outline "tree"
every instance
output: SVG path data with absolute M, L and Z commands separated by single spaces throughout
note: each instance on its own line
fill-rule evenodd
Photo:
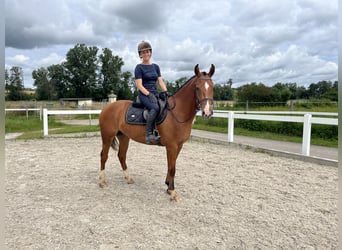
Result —
M 291 94 L 290 95 L 289 99 L 296 99 L 297 97 L 297 92 L 298 86 L 297 88 L 297 83 L 286 83 L 285 85 L 289 90 Z
M 298 88 L 297 86 L 296 93 L 296 98 L 294 99 L 307 99 L 308 97 L 308 92 L 304 86 L 299 86 Z
M 172 93 L 172 94 L 176 92 L 176 89 L 175 84 L 167 80 L 165 80 L 165 82 L 168 92 Z
M 188 81 L 188 78 L 186 77 L 182 77 L 178 79 L 175 81 L 175 89 L 177 90 Z
M 5 69 L 5 88 L 7 92 L 8 89 L 10 84 L 9 77 L 8 69 L 6 67 Z
M 13 66 L 10 70 L 10 75 L 8 76 L 7 83 L 8 84 L 7 88 L 8 92 L 7 97 L 8 100 L 12 100 L 14 101 L 21 100 L 23 96 L 22 97 L 23 93 L 22 92 L 24 88 L 23 79 L 23 74 L 22 69 L 21 67 Z
M 332 101 L 338 101 L 338 81 L 335 81 L 330 89 L 325 92 L 322 96 L 324 98 L 328 99 Z
M 138 94 L 138 89 L 136 85 L 135 79 L 132 75 L 128 83 L 128 85 L 130 89 L 131 93 L 133 97 L 133 98 L 137 96 Z
M 182 77 L 180 78 L 174 81 L 176 82 L 174 83 L 170 81 L 164 80 L 168 91 L 169 92 L 173 94 L 186 83 L 189 79 L 186 77 Z
M 319 81 L 319 82 L 315 84 L 315 83 L 310 84 L 309 88 L 308 89 L 309 96 L 313 98 L 318 98 L 316 99 L 322 98 L 322 97 L 324 94 L 325 93 L 332 88 L 332 83 L 329 81 Z
M 34 83 L 33 84 L 36 88 L 36 95 L 38 100 L 51 100 L 56 99 L 56 97 L 55 86 L 50 82 L 49 78 L 48 71 L 46 68 L 42 67 L 32 72 L 32 78 L 34 79 Z
M 96 89 L 97 75 L 98 66 L 97 65 L 97 56 L 98 48 L 94 46 L 92 47 L 88 47 L 84 44 L 77 44 L 75 47 L 69 50 L 66 56 L 66 61 L 63 65 L 65 69 L 67 81 L 70 83 L 69 88 L 70 93 L 72 93 L 76 96 L 82 98 L 89 97 L 93 96 L 92 95 L 91 89 Z
M 98 48 L 94 46 L 90 47 L 83 44 L 78 44 L 67 52 L 66 61 L 61 64 L 51 65 L 47 69 L 41 68 L 33 71 L 32 74 L 35 80 L 34 84 L 37 88 L 39 99 L 49 98 L 53 99 L 67 97 L 83 98 L 84 97 L 89 98 L 90 97 L 96 100 L 101 100 L 106 99 L 111 92 L 117 95 L 117 99 L 132 99 L 135 85 L 132 81 L 132 76 L 130 72 L 122 72 L 121 69 L 124 64 L 123 60 L 117 56 L 113 56 L 112 52 L 109 48 L 104 48 L 101 55 L 97 56 Z
M 52 65 L 47 68 L 48 73 L 47 78 L 54 91 L 54 95 L 52 95 L 58 99 L 65 97 L 71 97 L 73 96 L 68 96 L 70 93 L 68 91 L 69 84 L 66 80 L 66 75 L 65 68 L 60 64 L 55 64 L 57 65 Z
M 272 89 L 272 101 L 275 102 L 285 102 L 290 99 L 292 93 L 291 92 L 287 84 L 283 84 L 279 82 L 273 86 Z
M 100 84 L 102 84 L 102 98 L 106 98 L 106 96 L 112 92 L 116 94 L 118 99 L 131 99 L 133 95 L 130 89 L 129 84 L 131 76 L 131 72 L 121 72 L 121 69 L 124 64 L 123 60 L 118 56 L 113 56 L 112 51 L 107 48 L 103 48 L 101 56 L 100 54 L 99 59 L 101 66 L 101 77 L 100 75 L 101 80 Z
M 272 88 L 268 87 L 261 83 L 257 84 L 254 81 L 253 83 L 245 85 L 242 86 L 238 88 L 238 99 L 240 102 L 244 102 L 248 101 L 253 102 L 271 102 L 272 100 Z
M 227 80 L 227 84 L 231 89 L 233 82 L 233 81 L 230 77 L 228 81 Z
M 234 96 L 234 93 L 232 87 L 233 82 L 231 78 L 222 86 L 221 84 L 215 84 L 214 91 L 214 99 L 217 100 L 233 100 Z
M 121 78 L 119 84 L 117 93 L 117 97 L 119 100 L 122 99 L 133 99 L 133 96 L 130 85 L 129 86 L 131 77 L 132 79 L 132 75 L 130 72 L 126 71 L 121 74 Z

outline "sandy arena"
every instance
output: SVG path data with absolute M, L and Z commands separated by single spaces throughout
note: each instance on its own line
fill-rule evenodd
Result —
M 181 198 L 181 202 L 171 202 L 164 183 L 167 169 L 165 147 L 148 146 L 131 141 L 128 153 L 128 172 L 136 183 L 128 185 L 125 180 L 115 151 L 111 150 L 106 166 L 107 188 L 103 190 L 98 185 L 100 166 L 101 139 L 97 136 L 81 138 L 49 138 L 42 140 L 6 140 L 6 207 L 7 211 L 5 233 L 6 249 L 141 249 L 337 249 L 337 195 L 338 178 L 337 168 L 315 164 L 259 153 L 233 146 L 225 146 L 192 141 L 185 144 L 177 161 L 177 170 L 175 180 L 176 189 Z

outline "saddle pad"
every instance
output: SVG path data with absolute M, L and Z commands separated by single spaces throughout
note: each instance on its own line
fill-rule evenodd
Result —
M 143 108 L 134 107 L 131 103 L 127 109 L 125 119 L 126 119 L 126 123 L 134 125 L 145 125 L 146 123 L 146 121 L 143 114 L 145 109 Z M 160 114 L 158 116 L 156 120 L 156 124 L 159 124 L 163 122 L 166 116 L 167 112 L 166 113 L 167 109 L 165 107 Z

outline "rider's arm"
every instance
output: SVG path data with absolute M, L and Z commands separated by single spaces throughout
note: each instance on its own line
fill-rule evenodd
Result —
M 161 88 L 162 91 L 166 92 L 167 90 L 167 88 L 164 82 L 162 77 L 160 77 L 162 76 L 158 77 L 158 83 Z
M 139 79 L 135 79 L 136 85 L 139 91 L 140 90 L 144 95 L 148 96 L 149 95 L 149 91 L 144 87 L 142 83 L 142 79 L 140 77 Z

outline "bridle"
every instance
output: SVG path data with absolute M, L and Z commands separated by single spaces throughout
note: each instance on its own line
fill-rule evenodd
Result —
M 209 101 L 213 103 L 213 98 L 206 98 L 208 97 L 200 99 L 199 100 L 198 94 L 201 90 L 197 87 L 197 81 L 200 80 L 208 80 L 212 81 L 210 77 L 200 77 L 196 79 L 195 88 L 195 92 L 196 100 L 197 104 L 196 113 L 200 110 L 201 110 L 201 103 L 207 101 Z
M 172 99 L 173 97 L 173 102 L 174 104 L 171 108 L 168 104 L 168 108 L 167 108 L 171 113 L 175 119 L 178 123 L 185 123 L 192 119 L 201 108 L 201 103 L 207 101 L 211 101 L 213 104 L 214 100 L 213 98 L 204 98 L 200 99 L 199 96 L 198 96 L 201 90 L 198 87 L 198 81 L 207 80 L 213 81 L 212 80 L 210 77 L 199 77 L 197 78 L 196 78 L 194 94 L 196 98 L 196 102 L 197 106 L 193 114 L 188 118 L 182 121 L 180 121 L 174 113 L 173 111 L 176 106 L 176 100 L 173 94 L 171 97 Z

